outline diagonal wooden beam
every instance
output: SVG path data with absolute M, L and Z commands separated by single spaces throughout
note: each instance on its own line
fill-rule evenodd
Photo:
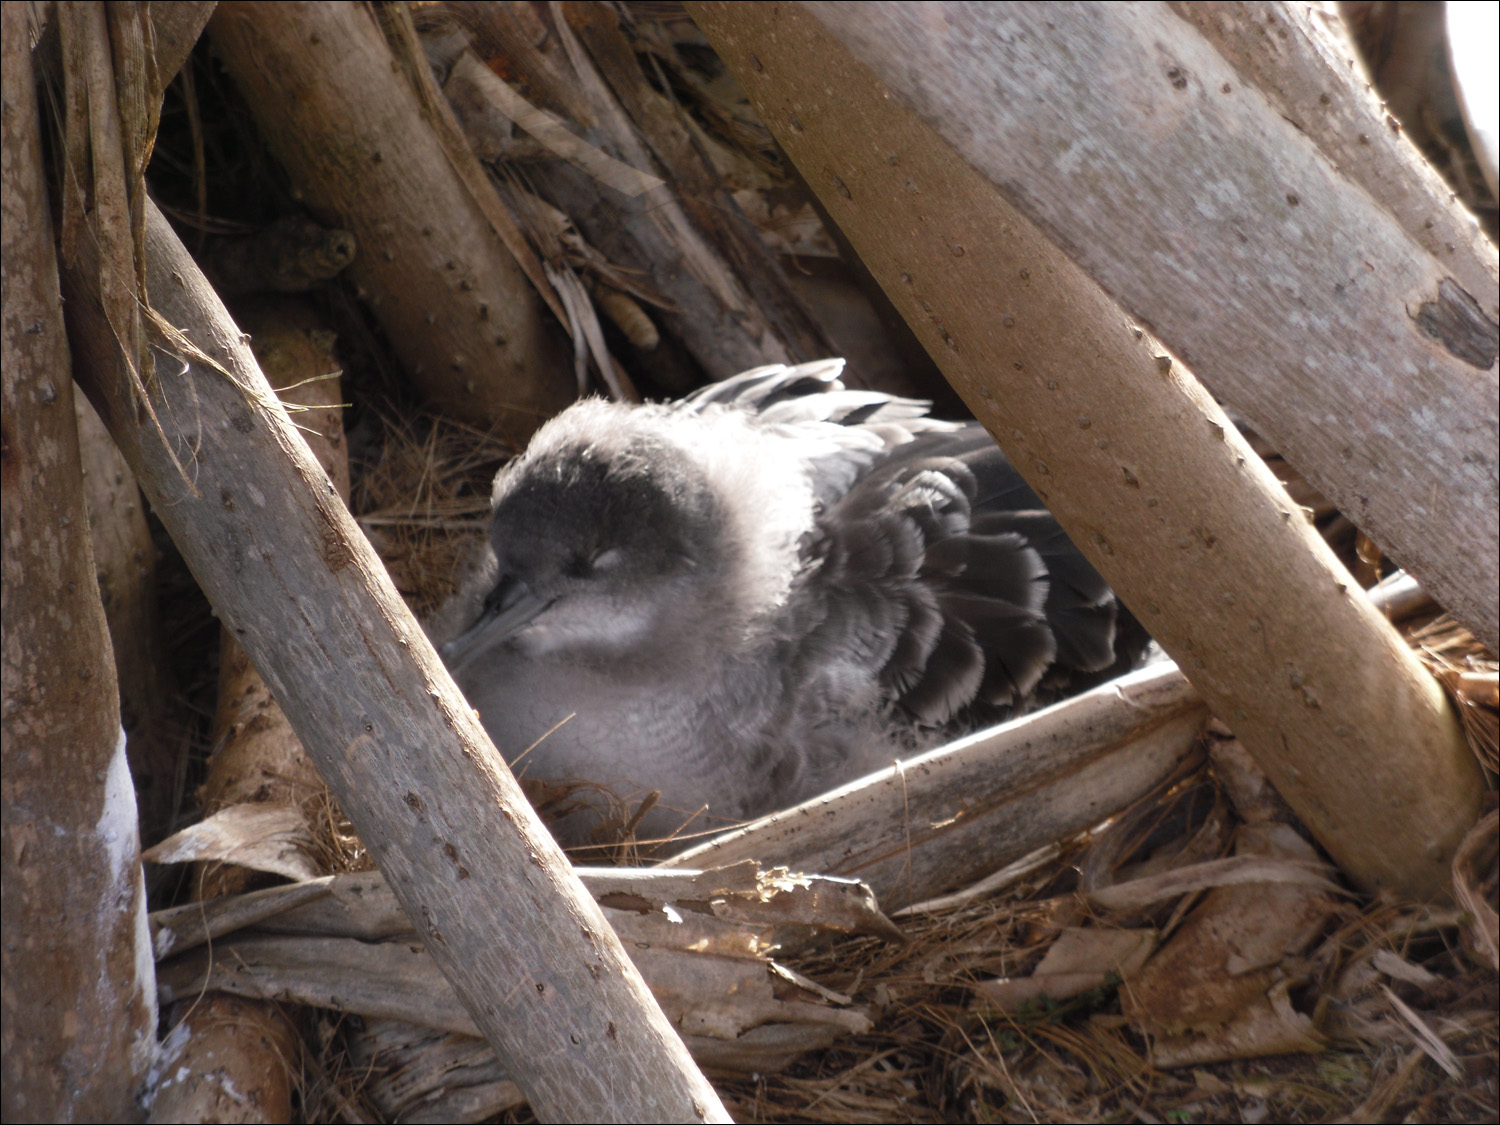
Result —
M 246 342 L 161 214 L 148 204 L 146 271 L 153 309 L 191 343 L 161 344 L 152 394 L 165 441 L 143 422 L 130 393 L 85 254 L 63 280 L 81 382 L 216 611 L 253 660 L 475 1022 L 508 1065 L 539 1116 L 557 1120 L 728 1120 L 713 1091 L 660 1011 L 606 921 L 533 811 L 254 362 Z

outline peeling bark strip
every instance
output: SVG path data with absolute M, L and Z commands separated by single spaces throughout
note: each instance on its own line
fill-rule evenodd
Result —
M 496 107 L 507 117 L 555 154 L 575 165 L 588 175 L 610 188 L 633 197 L 665 185 L 660 178 L 632 167 L 575 136 L 557 117 L 529 103 L 502 80 L 496 78 L 485 87 Z
M 1496 277 L 1496 249 L 1475 227 L 1451 252 L 1473 260 L 1462 272 L 1429 253 L 1400 221 L 1335 166 L 1199 33 L 1164 4 L 927 4 L 808 3 L 805 9 L 1117 301 L 1206 379 L 1215 395 L 1244 417 L 1444 606 L 1493 649 L 1500 642 L 1500 382 L 1436 345 L 1411 315 L 1449 276 Z M 1478 301 L 1494 301 L 1496 291 L 1469 288 Z
M 724 378 L 753 366 L 830 354 L 825 337 L 794 297 L 753 234 L 735 227 L 732 200 L 707 209 L 698 203 L 705 180 L 718 178 L 694 153 L 667 160 L 651 145 L 652 130 L 643 127 L 641 105 L 619 101 L 620 90 L 644 88 L 633 53 L 625 49 L 634 81 L 627 84 L 602 52 L 598 22 L 603 17 L 591 8 L 549 7 L 550 25 L 526 26 L 523 5 L 460 5 L 466 19 L 499 54 L 536 101 L 565 117 L 628 167 L 668 181 L 645 194 L 600 205 L 599 181 L 567 160 L 540 162 L 528 167 L 528 177 L 542 196 L 573 218 L 582 234 L 616 266 L 640 271 L 669 307 L 659 314 L 709 378 Z M 456 64 L 445 88 L 476 152 L 485 150 L 485 122 L 497 79 L 470 61 Z M 573 35 L 572 16 L 579 18 L 588 49 Z
M 1231 726 L 1317 838 L 1357 881 L 1426 897 L 1447 895 L 1448 860 L 1479 811 L 1483 780 L 1442 691 L 1366 598 L 1208 393 L 990 182 L 894 96 L 800 5 L 688 4 L 691 12 L 790 156 L 940 367 L 1081 549 L 1182 668 L 1214 713 Z M 918 42 L 925 30 L 986 16 L 1067 12 L 1065 5 L 955 8 L 931 3 L 919 8 L 858 6 L 858 19 L 882 23 L 899 14 L 913 25 L 886 45 Z M 910 46 L 911 65 L 922 82 L 943 89 L 954 67 L 922 62 Z M 1094 5 L 1078 18 L 1081 37 L 1123 8 Z M 961 118 L 978 127 L 991 119 L 987 89 Z M 1211 296 L 1190 285 L 1195 315 L 1213 321 Z M 1113 176 L 1116 166 L 1083 161 L 1081 178 Z M 1459 366 L 1454 398 L 1470 393 L 1473 370 Z M 1249 271 L 1235 283 L 1245 291 L 1265 286 Z M 1063 146 L 1095 137 L 1070 132 Z
M 181 733 L 187 726 L 169 670 L 167 639 L 158 601 L 155 556 L 143 500 L 133 477 L 99 418 L 81 392 L 73 394 L 96 574 L 109 629 L 119 691 L 122 721 L 127 733 L 127 751 L 138 804 L 141 838 L 154 842 L 168 833 L 181 803 L 177 764 L 188 748 Z
M 1440 284 L 1437 298 L 1422 303 L 1414 318 L 1424 333 L 1441 343 L 1455 357 L 1485 372 L 1495 364 L 1500 348 L 1500 323 L 1487 316 L 1477 300 L 1450 278 L 1444 278 Z
M 223 368 L 162 362 L 154 395 L 171 430 L 166 445 L 141 426 L 123 390 L 118 355 L 84 262 L 67 277 L 69 326 L 97 379 L 86 389 L 220 617 L 250 654 L 464 1005 L 508 1064 L 540 1116 L 562 1120 L 727 1120 L 723 1108 L 655 1004 L 606 922 L 534 814 L 316 462 L 263 379 L 243 338 L 155 207 L 148 214 L 146 272 L 156 310 Z M 331 528 L 354 563 L 331 571 L 321 541 Z M 192 469 L 192 492 L 177 474 L 172 450 Z M 459 854 L 471 877 L 457 879 L 448 855 Z
M 847 997 L 773 960 L 788 932 L 803 936 L 858 932 L 901 942 L 905 937 L 879 910 L 867 887 L 847 880 L 763 870 L 752 862 L 707 872 L 648 869 L 577 869 L 694 1057 L 721 1070 L 768 1073 L 785 1068 L 798 1054 L 871 1029 L 870 1012 Z M 480 1034 L 422 946 L 420 936 L 378 873 L 340 876 L 166 911 L 152 917 L 157 948 L 165 951 L 159 976 L 163 997 L 195 1002 L 205 987 L 427 1026 L 471 1037 Z

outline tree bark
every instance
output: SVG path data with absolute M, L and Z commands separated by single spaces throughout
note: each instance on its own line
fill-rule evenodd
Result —
M 301 808 L 323 788 L 321 778 L 271 691 L 229 629 L 221 630 L 218 703 L 213 728 L 214 755 L 198 798 L 206 816 L 240 803 L 275 803 Z M 342 422 L 337 405 L 342 399 L 337 371 L 332 333 L 321 327 L 316 317 L 287 299 L 264 296 L 236 303 L 237 323 L 248 332 L 259 367 L 273 386 L 290 389 L 278 393 L 284 402 L 322 408 L 295 412 L 292 416 L 311 454 L 332 482 L 341 502 L 348 503 L 350 476 Z M 212 864 L 202 872 L 204 898 L 213 898 L 246 890 L 246 869 Z
M 1395 106 L 1389 111 L 1368 83 L 1340 21 L 1331 19 L 1326 9 L 1283 3 L 1256 4 L 1241 2 L 1190 3 L 1171 0 L 1172 12 L 1201 32 L 1246 83 L 1259 89 L 1278 113 L 1314 142 L 1328 159 L 1390 213 L 1413 240 L 1481 302 L 1496 290 L 1495 255 L 1476 242 L 1477 221 L 1410 140 Z M 1435 23 L 1441 51 L 1442 14 L 1439 8 Z
M 152 1091 L 149 1122 L 213 1122 L 217 1125 L 275 1125 L 290 1121 L 295 1077 L 301 1072 L 300 1044 L 293 1024 L 278 1004 L 213 991 L 180 1005 L 181 1018 L 173 1022 L 172 1034 L 164 1045 L 164 1080 Z
M 153 5 L 150 12 L 155 38 L 156 63 L 160 88 L 164 89 L 184 66 L 216 7 L 216 0 L 177 0 L 173 3 Z
M 634 50 L 620 26 L 619 12 L 610 5 L 570 0 L 555 7 L 577 35 L 636 132 L 642 157 L 648 150 L 675 193 L 690 222 L 713 245 L 734 276 L 748 291 L 751 307 L 768 322 L 788 354 L 803 362 L 831 354 L 826 332 L 802 304 L 776 260 L 739 207 L 721 175 L 685 126 L 686 112 L 675 104 L 668 91 L 658 91 L 647 81 Z
M 687 5 L 793 160 L 959 392 L 1080 547 L 1188 676 L 1215 713 L 1231 725 L 1319 840 L 1357 881 L 1426 898 L 1447 894 L 1447 860 L 1478 811 L 1483 783 L 1441 690 L 1352 581 L 1208 394 L 1130 321 L 1094 282 L 840 45 L 805 7 L 694 3 Z M 907 17 L 905 9 L 858 9 L 876 24 Z M 947 69 L 921 70 L 922 82 L 942 89 Z M 987 9 L 961 9 L 953 18 L 964 24 Z
M 0 647 L 4 771 L 0 791 L 3 920 L 0 924 L 0 1008 L 3 1012 L 3 1117 L 8 1121 L 112 1121 L 138 1118 L 134 1099 L 155 1045 L 155 988 L 139 854 L 135 797 L 126 760 L 109 638 L 96 580 L 84 500 L 69 354 L 63 327 L 47 194 L 43 178 L 26 4 L 0 5 L 3 22 L 3 256 L 3 359 L 0 506 L 3 510 L 3 642 Z
M 454 167 L 415 90 L 392 71 L 396 61 L 368 8 L 350 4 L 233 2 L 220 5 L 210 25 L 210 34 L 268 143 L 317 220 L 354 232 L 361 250 L 349 273 L 382 324 L 411 376 L 438 405 L 461 418 L 484 425 L 494 422 L 517 444 L 572 398 L 566 365 L 537 293 Z
M 656 311 L 709 378 L 720 379 L 757 365 L 814 357 L 799 354 L 799 347 L 822 339 L 803 311 L 797 318 L 784 306 L 797 304 L 787 293 L 770 312 L 762 308 L 741 277 L 689 213 L 685 199 L 665 182 L 632 197 L 601 185 L 599 180 L 562 159 L 538 162 L 526 171 L 542 196 L 570 216 L 587 239 L 617 266 L 642 271 L 671 308 Z M 535 28 L 524 23 L 530 4 L 459 5 L 477 26 L 477 45 L 497 50 L 544 108 L 567 116 L 579 130 L 601 139 L 612 155 L 642 173 L 671 172 L 658 166 L 650 149 L 580 44 L 566 51 L 558 41 L 574 34 L 554 8 L 554 26 L 538 41 Z M 473 142 L 494 99 L 487 91 L 502 80 L 485 69 L 460 61 L 445 87 Z
M 239 332 L 155 207 L 147 215 L 147 284 L 155 311 L 184 330 L 197 349 L 186 364 L 162 357 L 153 396 L 168 442 L 138 423 L 85 261 L 68 274 L 70 328 L 101 378 L 86 388 L 217 612 L 255 662 L 443 970 L 479 1026 L 510 1066 L 539 1116 L 575 1120 L 724 1120 L 723 1111 L 564 857 L 539 822 L 337 496 L 264 382 Z
M 152 1122 L 196 1121 L 275 1122 L 288 1120 L 300 1046 L 292 1008 L 264 997 L 236 997 L 223 991 L 200 992 L 174 1009 L 173 1060 L 151 1106 Z M 208 815 L 235 805 L 273 803 L 303 810 L 322 790 L 322 781 L 286 717 L 244 651 L 227 628 L 221 630 L 219 688 L 208 776 L 197 797 Z M 237 322 L 248 331 L 258 364 L 283 400 L 313 408 L 295 414 L 303 439 L 344 502 L 349 498 L 349 469 L 338 402 L 342 399 L 333 350 L 333 334 L 298 303 L 276 295 L 237 302 Z M 261 873 L 235 863 L 216 860 L 195 864 L 191 895 L 201 903 L 244 891 Z
M 1473 224 L 1449 256 L 1437 260 L 1241 76 L 1197 31 L 1163 4 L 1110 5 L 812 4 L 807 9 L 1061 249 L 1197 372 L 1367 534 L 1491 648 L 1500 648 L 1500 400 L 1495 249 Z M 1331 102 L 1349 97 L 1348 84 L 1329 93 Z M 1487 289 L 1468 289 L 1474 277 L 1491 279 Z
M 155 843 L 170 833 L 182 799 L 180 779 L 187 753 L 186 724 L 168 668 L 168 650 L 157 597 L 156 548 L 151 538 L 144 499 L 108 432 L 83 394 L 74 394 L 84 486 L 98 584 L 109 629 L 131 774 L 134 780 L 142 839 Z

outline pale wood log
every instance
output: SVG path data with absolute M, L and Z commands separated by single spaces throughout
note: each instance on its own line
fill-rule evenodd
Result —
M 450 159 L 416 91 L 394 71 L 394 57 L 371 11 L 361 4 L 221 3 L 209 27 L 214 44 L 256 118 L 267 143 L 316 219 L 354 232 L 361 250 L 350 272 L 413 378 L 437 404 L 458 416 L 485 425 L 495 422 L 516 443 L 569 402 L 571 378 L 537 293 Z
M 243 339 L 158 210 L 148 206 L 146 280 L 155 310 L 194 341 L 190 362 L 162 359 L 153 397 L 168 440 L 156 439 L 128 398 L 86 258 L 67 276 L 69 325 L 97 377 L 86 389 L 219 615 L 256 662 L 338 800 L 422 931 L 435 959 L 541 1116 L 576 1120 L 725 1120 L 723 1111 L 565 859 L 539 822 L 337 496 L 264 381 Z
M 1444 259 L 1436 259 L 1239 74 L 1197 31 L 1163 4 L 1111 5 L 811 4 L 808 10 L 1049 238 L 1206 380 L 1214 393 L 1268 439 L 1353 521 L 1491 648 L 1500 648 L 1500 386 L 1497 382 L 1497 289 L 1468 289 L 1463 278 L 1497 277 L 1496 251 L 1474 223 Z
M 285 1120 L 292 1102 L 300 1040 L 290 1012 L 270 999 L 213 991 L 194 995 L 176 1012 L 183 1022 L 172 1033 L 182 1048 L 156 1093 L 150 1112 L 152 1122 L 229 1120 L 267 1123 Z M 238 805 L 281 804 L 299 811 L 323 790 L 322 780 L 270 690 L 228 628 L 221 631 L 218 697 L 212 736 L 214 752 L 197 800 L 208 815 Z M 306 407 L 293 415 L 305 442 L 344 503 L 349 495 L 349 468 L 338 402 L 342 400 L 333 347 L 335 335 L 296 302 L 269 296 L 239 301 L 237 322 L 249 334 L 253 355 L 282 401 Z M 210 900 L 245 890 L 261 873 L 230 859 L 196 864 L 190 890 L 195 900 Z
M 202 1002 L 180 1005 L 181 1017 L 162 1046 L 160 1068 L 163 1076 L 150 1095 L 148 1122 L 213 1122 L 217 1125 L 277 1125 L 292 1120 L 292 1093 L 302 1069 L 301 1044 L 293 1024 L 276 1004 L 216 991 L 202 998 Z
M 1260 89 L 1272 107 L 1314 143 L 1342 174 L 1350 178 L 1393 216 L 1404 231 L 1481 303 L 1493 303 L 1497 283 L 1495 255 L 1476 245 L 1477 222 L 1412 142 L 1369 84 L 1342 25 L 1326 7 L 1281 3 L 1249 3 L 1242 0 L 1196 3 L 1171 0 L 1171 11 L 1198 30 L 1230 64 L 1243 81 Z M 1439 12 L 1437 46 L 1441 50 L 1442 19 Z
M 1317 838 L 1357 881 L 1426 897 L 1447 895 L 1447 861 L 1479 809 L 1482 782 L 1444 695 L 1323 544 L 1207 392 L 1136 327 L 1092 280 L 845 50 L 802 6 L 688 5 L 759 111 L 945 373 L 1084 552 L 1194 683 L 1211 709 L 1234 729 Z M 856 10 L 879 26 L 910 16 L 903 7 Z M 943 86 L 947 69 L 921 69 L 923 82 Z M 1189 284 L 1184 290 L 1216 309 L 1213 292 Z M 960 27 L 991 8 L 950 12 Z M 1090 9 L 1081 23 L 1116 17 L 1110 9 Z M 1173 171 L 1168 162 L 1152 173 L 1161 182 Z M 1204 325 L 1225 318 L 1201 312 Z
M 107 626 L 95 577 L 84 498 L 68 345 L 64 333 L 28 31 L 28 4 L 0 5 L 3 173 L 0 177 L 0 271 L 3 275 L 3 337 L 0 341 L 0 415 L 3 419 L 3 474 L 0 478 L 0 511 L 3 515 L 0 668 L 4 768 L 0 778 L 0 954 L 3 1076 L 0 1101 L 5 1121 L 136 1120 L 135 1097 L 152 1056 L 156 1013 L 134 795 L 127 762 Z
M 1469 131 L 1462 93 L 1462 76 L 1454 65 L 1458 52 L 1452 36 L 1472 33 L 1461 12 L 1450 29 L 1448 5 L 1424 3 L 1420 0 L 1339 0 L 1312 10 L 1307 14 L 1324 16 L 1324 22 L 1341 26 L 1374 91 L 1390 114 L 1392 130 L 1403 134 L 1440 169 L 1439 159 L 1449 164 L 1454 194 L 1476 210 L 1489 205 L 1483 224 L 1492 239 L 1496 236 L 1496 196 L 1494 154 L 1486 161 L 1481 154 L 1481 145 Z M 1463 123 L 1484 183 L 1468 183 L 1460 145 L 1447 135 L 1447 125 Z M 1486 59 L 1482 65 L 1493 73 L 1494 61 Z M 1481 60 L 1490 45 L 1479 43 Z M 1472 11 L 1482 6 L 1462 5 Z
M 869 885 L 885 909 L 894 909 L 967 885 L 1023 855 L 1100 823 L 1141 797 L 1196 759 L 1196 735 L 1209 714 L 1194 689 L 1174 666 L 1164 662 L 1054 706 L 908 760 L 815 799 L 699 845 L 664 862 L 664 868 L 716 866 L 750 858 L 859 879 Z
M 239 645 L 227 632 L 221 634 L 218 708 L 214 719 L 215 755 L 209 775 L 199 793 L 199 801 L 208 814 L 241 802 L 275 802 L 300 807 L 322 789 L 320 776 L 303 749 L 290 722 L 277 705 L 271 691 Z M 243 890 L 242 876 L 223 883 L 228 874 L 220 873 L 204 891 L 204 898 Z

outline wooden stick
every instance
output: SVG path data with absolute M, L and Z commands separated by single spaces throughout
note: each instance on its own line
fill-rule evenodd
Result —
M 220 617 L 254 660 L 308 750 L 476 1023 L 507 1062 L 540 1116 L 566 1120 L 727 1120 L 719 1102 L 664 1019 L 597 908 L 527 804 L 508 771 L 254 363 L 244 339 L 160 213 L 150 207 L 147 231 L 147 283 L 154 310 L 186 335 L 167 345 L 189 361 L 160 354 L 153 398 L 168 435 L 165 444 L 146 429 L 128 395 L 86 260 L 67 274 L 69 328 L 95 377 L 86 389 Z
M 1047 709 L 921 755 L 808 802 L 713 839 L 668 860 L 663 866 L 716 866 L 754 857 L 763 863 L 783 863 L 866 881 L 888 911 L 967 885 L 1019 857 L 1096 825 L 1140 798 L 1195 759 L 1195 737 L 1208 715 L 1200 698 L 1175 666 L 1161 663 Z
M 522 442 L 539 423 L 568 404 L 571 379 L 537 293 L 517 262 L 530 252 L 511 225 L 516 245 L 509 249 L 499 229 L 511 221 L 497 199 L 493 216 L 482 209 L 474 189 L 494 194 L 472 154 L 445 148 L 417 92 L 394 69 L 393 55 L 370 10 L 359 4 L 220 3 L 208 31 L 267 141 L 316 219 L 355 232 L 360 252 L 348 275 L 362 290 L 412 377 L 438 403 L 456 416 L 485 425 L 495 421 L 512 441 Z M 450 161 L 467 159 L 464 175 Z
M 293 1100 L 294 1061 L 300 1048 L 294 1010 L 265 996 L 239 996 L 213 991 L 197 993 L 174 1006 L 171 1022 L 177 1052 L 171 1081 L 160 1084 L 151 1107 L 153 1122 L 221 1120 L 227 1089 L 262 1110 L 262 1122 L 284 1121 Z M 254 805 L 290 805 L 292 813 L 322 791 L 321 779 L 284 713 L 230 630 L 220 629 L 219 687 L 208 774 L 196 797 L 205 814 Z M 341 413 L 333 406 L 342 401 L 331 334 L 316 314 L 288 297 L 270 294 L 236 302 L 237 322 L 249 332 L 256 357 L 272 385 L 285 389 L 283 402 L 325 407 L 296 412 L 299 433 L 345 503 L 349 498 L 349 470 Z M 213 900 L 244 889 L 261 873 L 217 855 L 194 865 L 189 891 L 195 900 Z
M 1198 3 L 1170 0 L 1171 12 L 1197 29 L 1247 84 L 1254 84 L 1277 112 L 1309 138 L 1333 164 L 1391 214 L 1410 237 L 1447 270 L 1465 290 L 1479 297 L 1496 292 L 1495 253 L 1476 237 L 1477 221 L 1418 150 L 1371 85 L 1340 20 L 1332 19 L 1327 9 L 1284 3 L 1253 3 L 1237 0 Z M 1440 40 L 1428 47 L 1442 49 Z
M 620 268 L 643 271 L 647 281 L 672 307 L 657 312 L 711 378 L 722 378 L 757 365 L 827 354 L 826 343 L 810 356 L 802 352 L 824 338 L 804 312 L 789 316 L 794 301 L 781 280 L 780 300 L 765 308 L 747 282 L 762 291 L 775 272 L 770 263 L 757 263 L 758 269 L 743 272 L 723 255 L 701 213 L 691 207 L 676 185 L 663 182 L 643 193 L 627 195 L 565 161 L 556 159 L 529 166 L 526 174 L 545 198 L 571 216 L 591 243 Z M 472 11 L 482 30 L 503 46 L 507 62 L 544 103 L 563 106 L 579 127 L 599 136 L 618 160 L 656 181 L 658 171 L 672 176 L 673 169 L 660 166 L 635 125 L 555 7 L 552 31 L 540 41 L 529 35 L 510 5 L 480 5 Z M 476 148 L 505 84 L 472 57 L 458 59 L 444 88 Z

